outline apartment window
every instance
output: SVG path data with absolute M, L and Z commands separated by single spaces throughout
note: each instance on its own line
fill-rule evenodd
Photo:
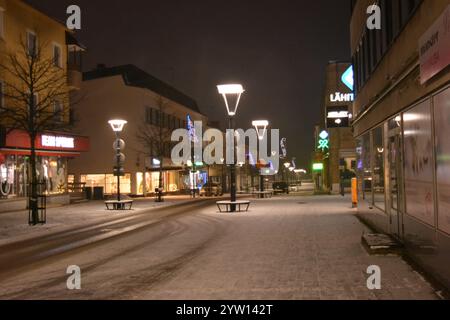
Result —
M 154 110 L 153 116 L 152 120 L 153 118 L 153 124 L 157 126 L 161 125 L 160 124 L 161 119 L 161 115 L 160 111 L 156 110 Z
M 153 109 L 148 107 L 145 110 L 145 120 L 147 124 L 152 124 L 152 117 Z
M 57 100 L 58 101 L 54 101 L 53 105 L 54 119 L 55 122 L 63 122 L 64 120 L 64 107 L 62 102 Z
M 380 4 L 382 12 L 382 29 L 380 33 L 381 37 L 380 43 L 382 55 L 386 52 L 389 47 L 392 37 L 391 25 L 390 12 L 388 9 L 388 5 L 390 0 L 381 0 Z
M 58 67 L 61 68 L 62 68 L 62 47 L 58 44 L 54 43 L 53 46 L 53 64 Z
M 35 33 L 31 31 L 27 31 L 27 50 L 29 55 L 31 56 L 35 56 L 37 52 L 37 37 Z
M 4 38 L 5 34 L 5 29 L 4 31 L 5 27 L 4 20 L 5 20 L 4 9 L 0 7 L 0 38 Z
M 393 39 L 395 39 L 400 32 L 401 28 L 401 0 L 391 0 L 392 20 Z
M 404 0 L 399 4 L 401 5 L 400 10 L 401 18 L 401 22 L 402 26 L 406 25 L 406 24 L 410 19 L 412 15 L 417 7 L 421 2 L 421 0 Z
M 3 108 L 4 106 L 4 85 L 3 81 L 0 81 L 0 108 Z

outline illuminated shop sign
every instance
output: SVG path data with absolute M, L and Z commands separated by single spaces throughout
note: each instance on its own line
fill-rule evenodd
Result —
M 345 93 L 337 92 L 333 94 L 330 94 L 330 101 L 333 102 L 353 102 L 354 100 L 354 94 L 352 93 Z
M 331 93 L 330 96 L 330 100 L 332 103 L 349 102 L 353 102 L 354 100 L 354 93 L 353 95 L 354 87 L 354 75 L 353 66 L 351 66 L 342 74 L 341 78 L 341 82 L 352 92 L 348 93 L 344 93 L 340 91 L 336 91 L 335 93 Z
M 344 108 L 337 108 L 329 107 L 327 113 L 327 128 L 332 128 L 349 127 L 350 123 L 350 121 L 352 118 L 352 114 L 348 111 L 346 107 Z
M 43 147 L 59 148 L 74 149 L 75 147 L 75 139 L 71 137 L 56 136 L 48 135 L 42 135 L 41 139 L 41 143 Z
M 450 4 L 442 14 L 424 34 L 419 40 L 419 44 L 421 84 L 424 84 L 445 69 L 450 63 L 450 17 Z
M 319 136 L 318 149 L 322 150 L 322 152 L 325 152 L 325 150 L 329 149 L 329 136 L 328 132 L 324 131 L 322 131 Z
M 323 171 L 324 167 L 323 163 L 314 163 L 313 166 L 313 171 Z
M 341 80 L 353 93 L 354 87 L 354 77 L 353 66 L 350 66 L 344 73 L 341 78 Z

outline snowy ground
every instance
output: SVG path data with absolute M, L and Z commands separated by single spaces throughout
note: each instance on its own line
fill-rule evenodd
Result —
M 433 287 L 398 256 L 370 256 L 361 245 L 361 235 L 366 229 L 354 215 L 349 199 L 336 196 L 291 196 L 264 200 L 254 200 L 250 212 L 235 214 L 219 214 L 214 206 L 208 206 L 179 216 L 167 217 L 163 222 L 134 232 L 126 233 L 120 237 L 88 246 L 32 266 L 28 270 L 0 280 L 0 299 L 7 299 L 254 299 L 437 299 Z M 66 287 L 66 270 L 69 265 L 81 266 L 82 278 L 82 290 L 70 292 Z M 380 266 L 382 273 L 382 290 L 368 291 L 366 269 L 372 265 Z
M 28 211 L 24 211 L 5 213 L 0 213 L 0 245 L 2 245 L 13 242 L 58 231 L 70 229 L 77 226 L 102 221 L 106 221 L 112 218 L 123 217 L 127 216 L 131 213 L 138 213 L 146 210 L 158 208 L 191 201 L 190 196 L 171 196 L 165 198 L 165 202 L 161 203 L 156 203 L 153 198 L 141 199 L 136 199 L 133 205 L 133 210 L 130 212 L 113 212 L 105 210 L 105 205 L 103 201 L 93 201 L 65 206 L 49 208 L 47 211 L 47 225 L 30 227 L 28 224 Z

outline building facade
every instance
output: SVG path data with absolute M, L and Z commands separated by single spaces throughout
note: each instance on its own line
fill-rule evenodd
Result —
M 112 119 L 124 119 L 128 122 L 121 135 L 126 144 L 124 152 L 126 158 L 124 164 L 125 176 L 121 177 L 120 187 L 121 193 L 139 196 L 154 193 L 159 184 L 160 159 L 155 154 L 151 147 L 142 141 L 142 133 L 149 129 L 156 129 L 148 133 L 158 135 L 158 127 L 167 132 L 180 128 L 187 128 L 189 122 L 202 121 L 205 127 L 208 122 L 207 119 L 199 110 L 195 101 L 174 88 L 155 78 L 133 65 L 127 65 L 108 68 L 100 65 L 97 69 L 83 74 L 83 82 L 79 93 L 83 98 L 77 106 L 78 118 L 77 129 L 89 135 L 91 143 L 91 150 L 81 158 L 72 160 L 70 164 L 70 178 L 89 187 L 102 187 L 105 194 L 114 194 L 117 190 L 117 178 L 113 176 L 114 158 L 113 144 L 115 137 L 108 121 Z M 195 170 L 187 164 L 182 167 L 174 165 L 171 160 L 170 135 L 164 138 L 164 154 L 162 162 L 164 192 L 178 192 L 190 189 L 195 182 L 196 187 L 206 183 L 208 169 L 194 160 Z
M 325 129 L 328 134 L 328 148 L 321 148 L 321 146 L 317 146 L 324 154 L 324 183 L 326 188 L 335 193 L 340 192 L 341 186 L 346 188 L 350 187 L 350 180 L 356 168 L 356 145 L 350 125 L 352 117 L 352 104 L 354 99 L 353 86 L 354 88 L 353 69 L 352 64 L 348 62 L 340 62 L 332 61 L 328 63 L 326 70 L 326 76 L 324 102 L 324 125 Z
M 62 99 L 49 102 L 47 111 L 50 116 L 54 113 L 55 117 L 52 121 L 58 122 L 58 127 L 66 129 L 70 128 L 72 109 L 69 97 L 71 92 L 78 89 L 81 82 L 81 53 L 85 50 L 76 40 L 74 36 L 64 25 L 49 17 L 22 1 L 12 0 L 0 0 L 0 63 L 3 67 L 0 71 L 0 107 L 8 108 L 27 109 L 10 98 L 7 91 L 11 88 L 23 86 L 21 80 L 5 70 L 13 67 L 10 62 L 9 56 L 13 55 L 17 56 L 17 64 L 25 63 L 23 58 L 28 53 L 39 50 L 42 60 L 51 60 L 53 64 L 52 68 L 59 70 L 67 80 Z M 45 191 L 49 197 L 48 202 L 56 201 L 65 203 L 69 201 L 67 184 L 68 176 L 68 159 L 80 156 L 80 153 L 88 150 L 90 141 L 84 136 L 78 135 L 66 130 L 62 132 L 47 132 L 45 129 L 36 136 L 37 165 L 38 179 L 46 183 Z M 29 196 L 30 170 L 29 157 L 31 153 L 31 145 L 28 133 L 22 129 L 17 129 L 13 123 L 0 120 L 0 196 L 3 200 L 0 205 L 4 208 L 16 208 L 6 204 L 6 199 L 21 200 L 17 204 L 17 209 L 24 209 L 26 201 L 21 199 Z M 37 102 L 42 96 L 46 96 L 47 88 L 35 88 L 34 97 Z
M 374 1 L 360 0 L 353 2 L 353 11 L 351 21 L 351 44 L 355 74 L 356 98 L 353 107 L 353 126 L 357 144 L 359 187 L 359 214 L 376 228 L 399 239 L 417 262 L 430 271 L 443 283 L 450 287 L 450 183 L 450 139 L 450 51 L 450 8 L 448 0 L 420 1 L 387 0 L 375 1 L 381 8 L 383 28 L 370 30 L 366 27 L 367 9 Z

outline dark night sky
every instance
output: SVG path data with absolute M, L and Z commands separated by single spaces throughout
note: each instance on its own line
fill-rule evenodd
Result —
M 319 122 L 326 63 L 330 60 L 349 60 L 349 24 L 350 6 L 347 0 L 279 1 L 255 0 L 193 0 L 189 1 L 173 0 L 29 0 L 28 2 L 50 15 L 65 22 L 67 5 L 76 4 L 82 8 L 82 29 L 77 36 L 88 48 L 83 69 L 90 70 L 100 62 L 109 66 L 132 63 L 196 99 L 202 111 L 212 120 L 224 120 L 226 115 L 224 104 L 214 85 L 226 82 L 241 82 L 247 90 L 240 106 L 237 123 L 242 128 L 250 128 L 252 120 L 258 118 L 270 120 L 272 127 L 281 129 L 281 134 L 288 138 L 288 151 L 291 157 L 297 157 L 297 165 L 307 167 L 313 147 L 313 126 Z

